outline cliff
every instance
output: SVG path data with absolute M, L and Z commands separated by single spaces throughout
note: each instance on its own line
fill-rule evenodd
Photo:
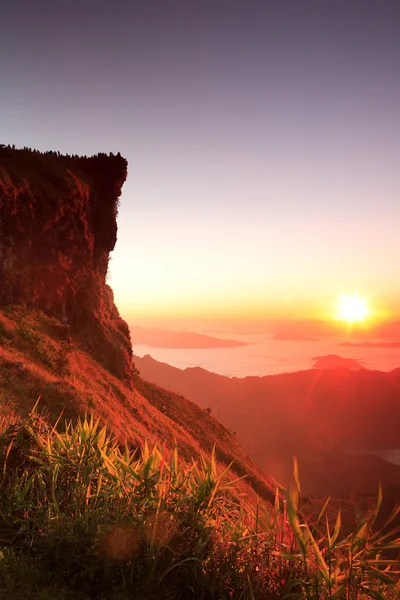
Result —
M 219 469 L 223 470 L 232 462 L 234 476 L 247 476 L 241 484 L 244 493 L 253 497 L 255 489 L 264 499 L 274 501 L 275 481 L 264 476 L 245 454 L 232 434 L 205 411 L 186 399 L 142 380 L 132 367 L 132 351 L 128 327 L 119 315 L 106 279 L 109 254 L 116 242 L 118 199 L 127 174 L 127 161 L 119 155 L 101 155 L 85 158 L 0 147 L 0 417 L 12 422 L 13 415 L 26 416 L 40 397 L 39 410 L 43 411 L 51 423 L 55 423 L 62 412 L 64 416 L 73 419 L 91 412 L 109 427 L 119 441 L 128 443 L 130 447 L 142 446 L 145 440 L 173 449 L 177 443 L 181 456 L 188 462 L 210 454 L 214 446 Z
M 130 385 L 132 376 L 132 355 L 129 328 L 120 317 L 114 302 L 112 291 L 106 283 L 109 255 L 116 243 L 118 201 L 127 173 L 127 161 L 119 155 L 100 154 L 92 157 L 65 156 L 53 152 L 41 153 L 27 149 L 19 150 L 2 146 L 0 153 L 0 305 L 19 305 L 38 308 L 61 321 L 67 341 L 71 334 L 77 336 L 81 345 L 91 352 L 94 357 L 113 374 Z

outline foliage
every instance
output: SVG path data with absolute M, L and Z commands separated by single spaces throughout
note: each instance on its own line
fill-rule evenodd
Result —
M 361 516 L 352 535 L 342 536 L 340 512 L 333 525 L 326 517 L 326 505 L 314 523 L 306 523 L 298 509 L 299 482 L 296 469 L 293 489 L 285 496 L 276 493 L 274 507 L 260 502 L 254 507 L 242 497 L 229 469 L 220 473 L 214 456 L 190 464 L 180 459 L 177 448 L 172 452 L 145 444 L 140 453 L 120 445 L 91 417 L 80 420 L 75 426 L 67 421 L 61 433 L 33 411 L 28 419 L 4 423 L 0 439 L 0 576 L 5 598 L 86 598 L 260 599 L 329 598 L 352 600 L 364 598 L 397 598 L 399 591 L 399 532 L 390 528 L 400 509 L 395 510 L 384 528 L 377 531 L 374 525 L 382 499 L 380 492 L 374 514 Z

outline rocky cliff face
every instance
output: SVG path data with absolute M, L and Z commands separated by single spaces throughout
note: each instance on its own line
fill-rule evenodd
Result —
M 0 305 L 20 304 L 38 308 L 59 319 L 65 326 L 66 336 L 75 335 L 83 346 L 113 374 L 129 384 L 132 376 L 131 345 L 128 326 L 120 317 L 113 300 L 112 290 L 106 284 L 109 255 L 116 243 L 117 229 L 116 216 L 121 189 L 127 175 L 127 161 L 119 155 L 100 154 L 93 157 L 64 156 L 53 152 L 41 153 L 27 149 L 18 150 L 8 147 L 0 147 Z

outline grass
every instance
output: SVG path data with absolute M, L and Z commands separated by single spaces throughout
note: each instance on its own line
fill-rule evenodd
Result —
M 140 451 L 123 447 L 91 417 L 53 427 L 34 411 L 27 418 L 4 421 L 0 437 L 0 584 L 3 596 L 12 599 L 142 599 L 146 598 L 195 599 L 339 599 L 354 600 L 363 598 L 394 599 L 399 597 L 400 549 L 399 532 L 393 527 L 400 508 L 395 509 L 382 529 L 375 526 L 382 499 L 379 493 L 375 511 L 359 516 L 357 525 L 351 535 L 342 535 L 340 512 L 333 523 L 326 517 L 328 502 L 314 522 L 306 522 L 298 510 L 299 482 L 296 469 L 292 490 L 283 496 L 277 491 L 274 505 L 247 502 L 229 469 L 219 470 L 214 454 L 189 463 L 180 458 L 178 451 L 144 444 Z

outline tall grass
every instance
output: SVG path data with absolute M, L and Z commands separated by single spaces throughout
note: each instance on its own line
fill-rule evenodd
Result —
M 220 472 L 214 455 L 189 464 L 180 459 L 177 447 L 171 453 L 165 448 L 146 445 L 141 449 L 122 448 L 91 416 L 81 420 L 74 426 L 68 421 L 61 432 L 34 412 L 29 418 L 4 425 L 0 437 L 0 587 L 7 598 L 42 599 L 86 598 L 257 599 L 330 598 L 352 600 L 361 598 L 394 599 L 399 597 L 400 551 L 399 531 L 392 527 L 400 509 L 394 510 L 383 530 L 375 526 L 382 499 L 380 492 L 374 513 L 361 516 L 353 534 L 342 534 L 340 512 L 333 524 L 326 516 L 327 503 L 315 521 L 307 524 L 298 510 L 299 482 L 296 469 L 294 486 L 285 497 L 276 491 L 275 506 L 250 505 L 243 496 L 229 469 Z

